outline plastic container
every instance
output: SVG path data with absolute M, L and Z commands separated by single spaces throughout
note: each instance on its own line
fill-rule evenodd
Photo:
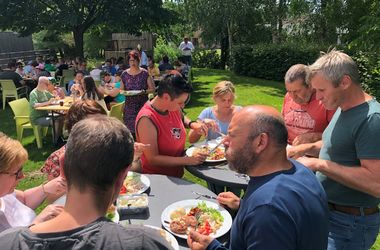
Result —
M 134 214 L 141 213 L 145 212 L 148 208 L 148 198 L 147 194 L 143 194 L 123 195 L 119 195 L 118 199 L 117 200 L 117 205 L 118 211 L 122 214 Z

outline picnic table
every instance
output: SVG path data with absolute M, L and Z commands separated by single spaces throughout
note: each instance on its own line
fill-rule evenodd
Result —
M 37 110 L 49 111 L 50 116 L 52 120 L 52 122 L 53 128 L 54 128 L 56 120 L 59 117 L 65 115 L 70 108 L 72 103 L 73 103 L 73 98 L 68 96 L 62 100 L 58 100 L 53 104 L 45 106 L 34 108 Z M 55 142 L 57 138 L 56 139 L 55 129 L 52 129 L 53 136 L 53 143 Z M 61 102 L 63 102 L 62 104 L 61 106 Z
M 222 162 L 218 163 L 203 162 L 203 164 L 194 166 L 186 166 L 186 168 L 189 172 L 195 176 L 200 178 L 208 182 L 209 187 L 212 192 L 216 193 L 220 192 L 218 187 L 224 186 L 228 189 L 241 189 L 245 190 L 247 188 L 249 180 L 249 176 L 242 174 L 236 172 L 229 169 L 227 160 Z
M 149 225 L 161 228 L 163 228 L 161 222 L 161 213 L 171 204 L 178 201 L 191 199 L 207 200 L 217 202 L 213 199 L 207 199 L 192 192 L 196 192 L 213 197 L 217 197 L 214 193 L 202 186 L 179 178 L 161 175 L 149 174 L 144 175 L 150 179 L 150 187 L 146 192 L 148 195 L 149 202 L 147 211 L 142 213 L 137 214 L 121 215 L 119 223 L 124 226 L 128 226 L 130 224 L 141 225 L 139 224 Z M 176 237 L 179 245 L 179 249 L 189 249 L 186 240 Z M 229 233 L 227 233 L 218 239 L 222 242 L 226 242 L 229 237 Z M 55 204 L 64 204 L 66 197 L 62 197 L 56 201 Z

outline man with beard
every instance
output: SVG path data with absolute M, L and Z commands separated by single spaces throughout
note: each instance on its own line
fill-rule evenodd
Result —
M 244 198 L 240 199 L 231 192 L 222 193 L 218 195 L 218 201 L 223 205 L 239 210 L 231 228 L 229 249 L 298 249 L 303 250 L 316 249 L 326 249 L 328 232 L 328 213 L 326 195 L 313 173 L 297 161 L 287 159 L 286 153 L 287 139 L 287 131 L 280 113 L 272 107 L 264 106 L 249 106 L 234 115 L 230 124 L 227 137 L 225 139 L 226 155 L 230 168 L 242 174 L 247 174 L 250 179 Z M 225 249 L 223 245 L 213 238 L 191 231 L 187 241 L 191 249 Z

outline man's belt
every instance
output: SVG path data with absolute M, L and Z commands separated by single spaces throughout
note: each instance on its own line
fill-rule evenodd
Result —
M 328 205 L 329 209 L 332 210 L 348 214 L 358 216 L 367 215 L 371 215 L 379 212 L 379 208 L 377 207 L 368 208 L 360 207 L 345 206 L 332 203 L 329 202 Z

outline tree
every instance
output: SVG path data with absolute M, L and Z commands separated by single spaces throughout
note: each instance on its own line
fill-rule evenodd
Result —
M 221 44 L 222 63 L 222 67 L 225 64 L 232 52 L 232 48 L 236 40 L 238 43 L 241 35 L 254 32 L 260 29 L 259 25 L 262 21 L 262 16 L 260 13 L 258 1 L 252 0 L 222 0 L 218 1 L 204 0 L 186 0 L 185 3 L 188 15 L 189 13 L 188 21 L 193 23 L 195 27 L 201 30 L 203 39 L 210 44 Z
M 77 55 L 83 57 L 83 41 L 84 33 L 91 27 L 95 25 L 106 24 L 123 32 L 136 33 L 142 28 L 146 28 L 162 24 L 168 21 L 172 17 L 172 13 L 162 7 L 162 0 L 120 0 L 116 1 L 108 0 L 83 0 L 79 1 L 65 0 L 20 0 L 16 1 L 10 0 L 2 0 L 0 12 L 0 27 L 4 29 L 11 29 L 19 32 L 23 35 L 28 35 L 43 30 L 62 32 L 72 32 L 73 36 Z

